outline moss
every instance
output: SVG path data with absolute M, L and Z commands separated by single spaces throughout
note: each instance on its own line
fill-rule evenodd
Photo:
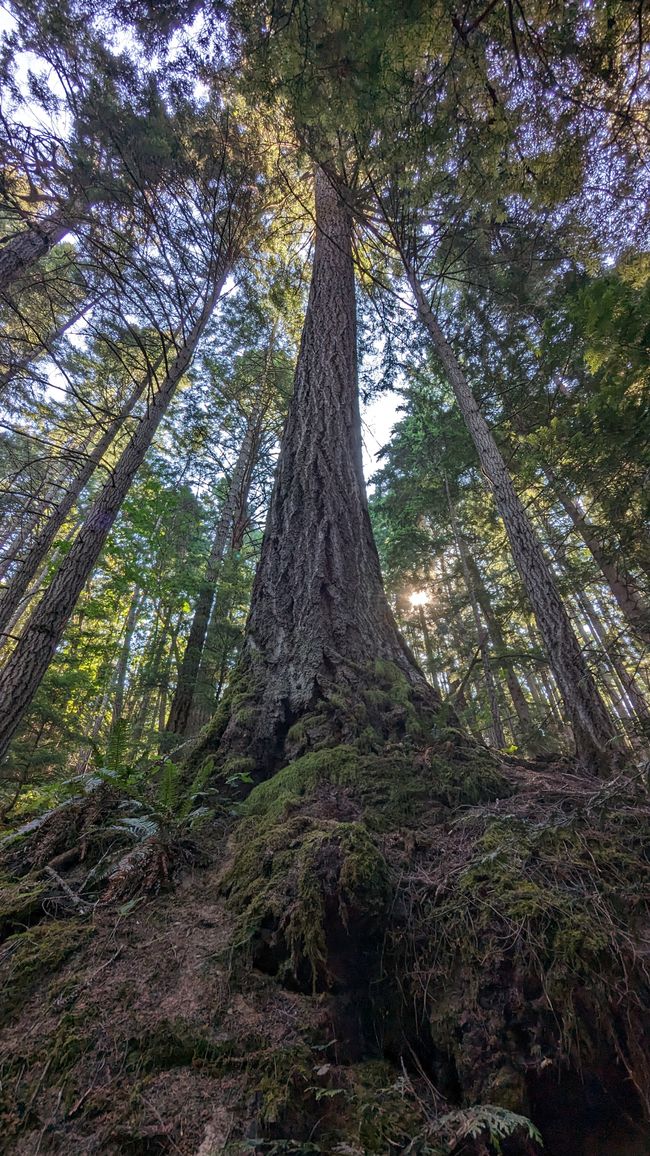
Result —
M 256 786 L 242 805 L 242 815 L 247 816 L 264 816 L 264 821 L 272 823 L 284 816 L 322 783 L 329 783 L 341 786 L 348 785 L 356 781 L 359 771 L 359 754 L 353 747 L 343 745 L 338 747 L 326 748 L 305 755 L 285 767 L 271 778 Z
M 174 1068 L 192 1066 L 206 1070 L 210 1074 L 222 1073 L 236 1060 L 256 1052 L 263 1044 L 258 1036 L 244 1036 L 237 1040 L 229 1039 L 215 1041 L 197 1033 L 195 1026 L 183 1019 L 159 1021 L 152 1030 L 135 1037 L 129 1041 L 127 1062 L 130 1068 L 147 1071 L 169 1070 Z
M 255 826 L 247 825 L 241 831 L 233 863 L 223 882 L 231 905 L 239 914 L 239 947 L 246 945 L 260 963 L 267 954 L 273 961 L 272 969 L 315 987 L 328 982 L 328 932 L 338 925 L 347 929 L 352 921 L 362 924 L 369 931 L 387 909 L 392 894 L 386 862 L 363 824 L 301 817 L 284 821 L 267 822 L 262 833 L 254 834 Z
M 374 831 L 389 830 L 399 827 L 421 824 L 423 812 L 433 816 L 437 805 L 449 806 L 508 797 L 513 790 L 487 753 L 468 747 L 440 754 L 429 748 L 426 757 L 400 747 L 388 753 L 361 752 L 357 745 L 343 744 L 310 752 L 295 760 L 253 790 L 242 805 L 242 815 L 273 823 L 293 813 L 323 785 L 345 788 L 358 803 L 364 820 Z
M 66 1013 L 62 1017 L 48 1047 L 48 1054 L 47 1058 L 51 1071 L 64 1075 L 72 1069 L 81 1057 L 87 1053 L 93 1047 L 94 1039 L 87 1031 L 88 1015 L 82 1017 L 71 1013 Z
M 5 974 L 5 998 L 0 1014 L 0 1020 L 5 1021 L 19 1009 L 42 978 L 57 968 L 93 934 L 93 927 L 70 920 L 62 920 L 42 923 L 24 932 L 11 936 L 3 946 L 2 969 Z
M 261 1124 L 266 1127 L 278 1124 L 291 1106 L 297 1101 L 304 1100 L 306 1090 L 313 1079 L 314 1057 L 310 1049 L 302 1043 L 269 1050 L 263 1057 L 258 1057 L 255 1062 L 256 1071 L 253 1090 L 261 1099 L 259 1118 Z
M 534 1067 L 546 1054 L 557 1064 L 563 1055 L 597 1053 L 604 1033 L 614 1031 L 615 1016 L 607 1010 L 614 994 L 629 990 L 636 963 L 629 943 L 637 915 L 644 915 L 650 883 L 650 866 L 633 833 L 626 846 L 619 835 L 592 829 L 580 818 L 530 822 L 525 816 L 472 815 L 453 831 L 437 865 L 428 869 L 429 885 L 424 889 L 419 879 L 412 885 L 409 936 L 413 954 L 405 966 L 416 991 L 427 991 L 426 1011 L 435 1045 L 457 1054 L 457 1064 L 482 1072 L 481 1097 L 517 1111 L 526 1110 L 521 1052 L 523 1039 L 529 1039 L 532 1051 L 522 1062 Z
M 220 776 L 227 781 L 241 776 L 250 776 L 255 769 L 255 761 L 245 756 L 231 756 L 224 764 L 220 771 Z
M 0 934 L 5 934 L 19 926 L 25 924 L 38 913 L 42 912 L 42 899 L 46 889 L 45 884 L 32 876 L 16 879 L 4 875 L 0 880 Z
M 367 1156 L 405 1150 L 412 1146 L 413 1151 L 420 1151 L 416 1138 L 425 1132 L 427 1123 L 422 1103 L 417 1101 L 409 1084 L 398 1077 L 395 1068 L 383 1061 L 371 1060 L 353 1066 L 350 1072 L 350 1086 L 346 1099 L 344 1120 L 346 1137 L 358 1144 Z
M 431 773 L 433 798 L 451 807 L 462 805 L 472 805 L 509 797 L 513 792 L 513 788 L 498 768 L 487 751 L 470 748 L 466 745 L 439 754 L 437 750 L 432 751 L 429 762 Z
M 611 918 L 607 917 L 597 883 L 598 862 L 591 851 L 587 856 L 580 836 L 566 827 L 547 827 L 538 829 L 516 820 L 497 820 L 491 822 L 477 843 L 473 859 L 458 877 L 458 894 L 460 899 L 469 903 L 483 933 L 480 951 L 484 951 L 487 934 L 500 934 L 493 913 L 498 911 L 498 924 L 508 923 L 519 928 L 522 948 L 535 955 L 544 969 L 546 983 L 561 991 L 569 971 L 582 978 L 592 971 L 597 957 L 611 947 Z

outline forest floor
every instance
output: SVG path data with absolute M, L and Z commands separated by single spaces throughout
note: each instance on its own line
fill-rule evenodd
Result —
M 381 756 L 369 785 L 372 758 L 337 748 L 305 756 L 250 793 L 227 838 L 216 830 L 206 846 L 206 866 L 182 869 L 160 894 L 108 904 L 74 902 L 82 865 L 58 869 L 44 880 L 43 867 L 5 877 L 0 902 L 5 940 L 0 950 L 0 974 L 4 987 L 0 1040 L 1 1150 L 22 1156 L 135 1153 L 215 1156 L 219 1153 L 456 1154 L 538 1153 L 537 1125 L 549 1156 L 642 1156 L 650 1151 L 647 1117 L 649 1004 L 646 965 L 650 899 L 650 803 L 637 779 L 597 785 L 562 766 L 496 765 L 481 757 L 473 770 L 472 800 L 443 772 L 440 750 Z M 445 751 L 456 772 L 467 754 Z

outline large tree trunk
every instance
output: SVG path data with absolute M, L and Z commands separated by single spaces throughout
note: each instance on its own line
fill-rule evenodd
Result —
M 0 758 L 2 758 L 38 688 L 59 643 L 79 595 L 92 571 L 136 473 L 139 468 L 180 381 L 187 370 L 199 339 L 212 313 L 227 274 L 222 271 L 207 297 L 199 318 L 178 353 L 140 423 L 85 520 L 70 551 L 60 566 L 44 596 L 29 621 L 15 649 L 2 670 L 2 696 L 0 700 Z
M 584 766 L 596 773 L 606 773 L 611 767 L 616 755 L 616 739 L 614 727 L 578 643 L 538 537 L 516 492 L 512 479 L 494 438 L 481 412 L 456 356 L 445 338 L 413 268 L 405 261 L 410 284 L 416 300 L 419 315 L 431 337 L 433 345 L 445 371 L 478 454 L 481 465 L 507 532 L 514 560 L 527 592 L 572 728 L 578 756 Z
M 246 638 L 236 677 L 239 685 L 246 685 L 255 720 L 240 724 L 234 711 L 223 744 L 244 750 L 261 765 L 272 767 L 282 756 L 284 738 L 289 727 L 337 686 L 354 694 L 379 659 L 394 665 L 417 695 L 432 707 L 439 701 L 398 632 L 386 598 L 368 512 L 363 473 L 357 371 L 355 290 L 351 241 L 353 219 L 328 174 L 318 167 L 315 174 L 316 232 L 313 273 L 293 391 L 253 593 Z
M 181 736 L 187 734 L 205 641 L 215 596 L 215 585 L 232 533 L 234 515 L 242 499 L 243 488 L 248 492 L 254 462 L 259 444 L 259 425 L 257 416 L 253 415 L 248 423 L 218 522 L 211 550 L 206 567 L 205 580 L 199 593 L 182 662 L 166 728 L 170 732 Z
M 17 233 L 0 245 L 0 292 L 7 289 L 12 283 L 23 275 L 34 264 L 45 256 L 52 246 L 58 243 L 70 229 L 69 219 L 62 219 L 58 213 L 51 217 L 40 221 L 32 222 L 28 228 Z

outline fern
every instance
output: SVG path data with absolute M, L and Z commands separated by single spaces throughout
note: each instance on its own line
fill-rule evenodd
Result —
M 502 1141 L 518 1133 L 525 1132 L 530 1139 L 543 1148 L 543 1141 L 540 1133 L 530 1119 L 499 1106 L 489 1105 L 480 1105 L 446 1114 L 437 1121 L 435 1131 L 454 1151 L 460 1142 L 466 1139 L 477 1139 L 483 1135 L 498 1154 L 502 1153 Z
M 106 829 L 113 831 L 127 834 L 134 838 L 142 840 L 150 838 L 158 835 L 160 830 L 159 824 L 153 816 L 145 816 L 141 817 L 125 817 Z
M 103 760 L 103 768 L 119 779 L 126 778 L 131 769 L 126 762 L 130 728 L 127 720 L 120 718 L 114 722 L 109 732 L 105 756 Z
M 158 787 L 156 803 L 163 810 L 172 813 L 176 813 L 179 807 L 179 795 L 180 773 L 179 764 L 167 759 L 163 765 L 161 779 Z
M 205 787 L 211 771 L 211 766 L 208 760 L 198 770 L 187 792 L 184 796 L 178 808 L 179 818 L 188 818 L 195 808 L 194 805 L 197 798 L 203 791 Z

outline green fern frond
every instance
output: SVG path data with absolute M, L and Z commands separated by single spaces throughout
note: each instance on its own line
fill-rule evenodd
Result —
M 157 821 L 148 815 L 141 817 L 126 817 L 111 825 L 108 829 L 117 832 L 127 834 L 139 840 L 155 837 L 159 834 L 159 825 Z
M 442 1136 L 447 1143 L 452 1143 L 454 1148 L 463 1140 L 485 1137 L 498 1154 L 502 1152 L 502 1141 L 518 1133 L 525 1133 L 530 1140 L 543 1147 L 542 1136 L 529 1118 L 518 1114 L 496 1105 L 486 1104 L 456 1111 L 445 1115 L 436 1122 L 435 1130 L 436 1136 Z
M 205 787 L 211 771 L 211 766 L 209 761 L 202 764 L 195 776 L 188 790 L 181 801 L 178 810 L 179 818 L 188 818 L 194 806 L 195 800 L 203 791 Z
M 164 763 L 157 793 L 157 805 L 162 809 L 172 813 L 176 813 L 179 805 L 180 767 L 178 763 L 168 760 Z
M 112 724 L 108 737 L 105 757 L 101 761 L 103 768 L 110 772 L 118 778 L 125 778 L 130 768 L 126 761 L 130 732 L 129 724 L 126 719 L 120 718 Z

